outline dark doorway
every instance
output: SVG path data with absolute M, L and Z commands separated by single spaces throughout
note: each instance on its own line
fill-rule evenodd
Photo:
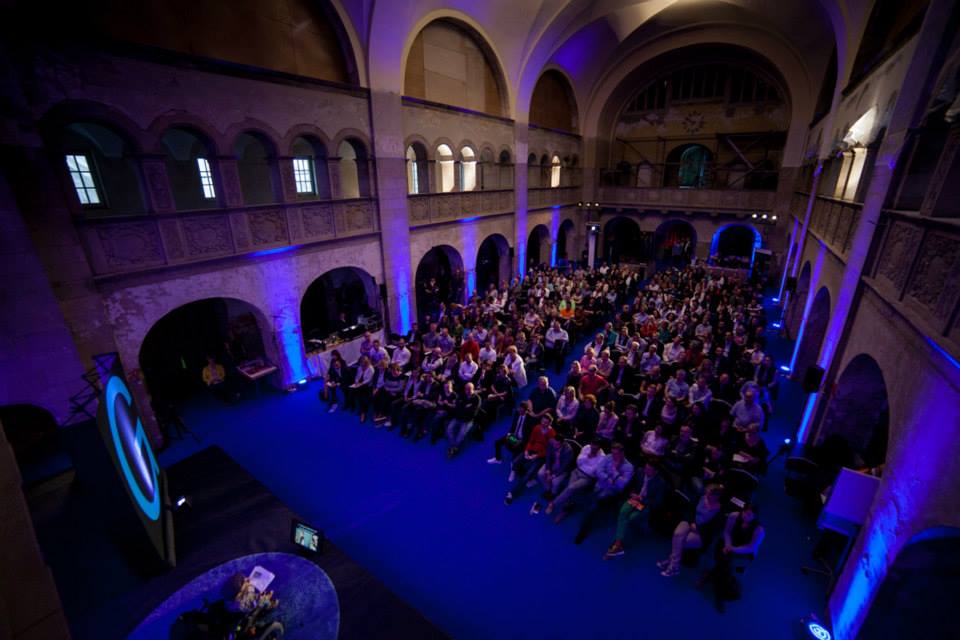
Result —
M 419 322 L 423 325 L 431 318 L 436 318 L 441 303 L 462 303 L 464 299 L 465 277 L 462 258 L 454 248 L 446 245 L 442 245 L 433 248 L 424 255 L 418 266 L 416 274 L 416 285 L 417 305 Z
M 379 315 L 379 307 L 376 280 L 363 270 L 351 267 L 343 267 L 328 271 L 311 283 L 304 295 L 300 305 L 302 337 L 308 351 L 312 348 L 306 345 L 309 340 L 325 340 L 331 335 L 349 326 L 356 325 L 360 319 Z

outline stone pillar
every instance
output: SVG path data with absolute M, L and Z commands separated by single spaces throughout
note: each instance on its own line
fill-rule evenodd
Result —
M 588 233 L 588 266 L 593 267 L 596 262 L 597 233 L 591 229 Z
M 297 202 L 298 197 L 293 167 L 293 158 L 290 156 L 278 156 L 276 159 L 280 182 L 280 202 L 287 203 Z M 316 172 L 316 165 L 314 169 Z
M 343 192 L 341 184 L 340 167 L 340 157 L 335 156 L 333 157 L 329 157 L 327 164 L 330 185 L 331 199 L 334 200 L 338 200 L 343 198 Z
M 37 540 L 28 506 L 21 488 L 22 481 L 12 448 L 7 442 L 0 424 L 0 511 L 3 515 L 3 525 L 0 529 L 0 566 L 4 567 L 0 575 L 0 638 L 13 640 L 25 639 L 69 640 L 70 634 L 52 574 L 45 561 Z
M 217 158 L 217 166 L 220 177 L 220 185 L 224 204 L 228 207 L 234 208 L 243 206 L 243 196 L 240 181 L 238 168 L 236 159 L 231 156 L 221 156 Z
M 516 121 L 514 128 L 514 150 L 516 161 L 514 167 L 514 194 L 515 198 L 514 235 L 515 257 L 514 267 L 516 272 L 521 278 L 525 277 L 527 265 L 526 249 L 527 233 L 527 202 L 528 192 L 527 188 L 528 168 L 527 164 L 528 148 L 528 126 L 526 122 Z
M 142 155 L 139 160 L 144 182 L 147 192 L 145 196 L 148 212 L 161 214 L 172 213 L 176 211 L 176 206 L 169 183 L 164 157 L 157 155 Z
M 373 135 L 374 155 L 376 159 L 376 191 L 379 195 L 378 199 L 383 268 L 386 277 L 388 318 L 390 331 L 406 334 L 416 317 L 413 274 L 416 266 L 411 264 L 409 219 L 401 96 L 397 94 L 374 90 L 371 93 L 371 124 Z

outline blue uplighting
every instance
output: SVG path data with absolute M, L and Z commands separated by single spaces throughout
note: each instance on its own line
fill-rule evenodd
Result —
M 930 338 L 926 337 L 925 339 L 930 346 L 937 352 L 941 355 L 951 364 L 956 368 L 960 369 L 960 361 L 959 361 L 946 351 L 938 344 Z
M 771 326 L 776 329 L 780 329 L 782 325 L 781 324 L 780 322 L 773 322 Z
M 301 379 L 300 379 L 297 384 L 299 385 L 303 385 L 307 384 L 308 380 L 305 378 Z
M 817 393 L 811 393 L 808 399 L 801 422 L 798 429 L 797 436 L 797 441 L 801 443 L 805 441 L 806 432 L 809 427 L 810 419 L 816 404 Z
M 291 246 L 280 247 L 253 252 L 246 255 L 249 257 L 259 257 L 284 253 L 298 249 L 301 245 L 289 245 Z
M 461 219 L 461 222 L 464 223 L 472 222 L 480 219 L 481 216 L 474 216 L 470 217 Z
M 788 373 L 790 373 L 791 370 L 789 366 L 787 365 L 782 365 L 779 367 L 781 371 Z
M 771 299 L 773 303 L 779 303 L 780 300 L 779 297 L 774 297 Z

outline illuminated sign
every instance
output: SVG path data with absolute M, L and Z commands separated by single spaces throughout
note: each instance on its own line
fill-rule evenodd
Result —
M 159 479 L 159 468 L 142 423 L 129 391 L 123 378 L 112 372 L 105 386 L 104 401 L 106 408 L 109 431 L 115 454 L 127 488 L 142 514 L 151 521 L 156 521 L 160 518 L 161 506 Z

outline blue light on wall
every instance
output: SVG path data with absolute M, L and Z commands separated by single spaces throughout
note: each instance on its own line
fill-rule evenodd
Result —
M 300 248 L 300 245 L 293 245 L 257 251 L 247 254 L 247 258 L 253 258 L 286 253 Z
M 142 513 L 151 521 L 159 520 L 160 506 L 159 467 L 128 389 L 124 380 L 115 374 L 107 382 L 104 395 L 110 434 L 126 485 Z M 121 411 L 117 412 L 117 405 L 122 402 Z
M 817 640 L 832 640 L 832 635 L 827 629 L 820 624 L 815 622 L 811 622 L 807 624 L 807 629 L 811 636 Z
M 552 207 L 551 228 L 551 236 L 552 242 L 551 247 L 550 266 L 555 268 L 557 261 L 557 244 L 560 222 L 560 206 L 558 205 Z
M 762 237 L 758 230 L 752 226 L 740 223 L 729 223 L 719 228 L 713 236 L 710 249 L 710 256 L 716 255 L 718 250 L 719 240 L 722 233 L 728 228 L 736 226 L 744 227 L 750 230 L 754 235 L 754 241 L 751 252 L 750 261 L 750 268 L 752 269 L 754 263 L 756 251 L 762 247 Z
M 818 393 L 812 393 L 808 398 L 798 430 L 797 435 L 797 441 L 803 443 L 808 430 L 811 417 L 816 403 Z
M 816 291 L 826 252 L 825 246 L 821 242 L 819 251 L 812 270 L 810 282 L 804 307 L 803 315 L 800 322 L 800 328 L 795 343 L 793 352 L 790 363 L 790 371 L 794 369 L 795 363 L 811 308 L 812 308 L 814 297 L 814 291 Z

